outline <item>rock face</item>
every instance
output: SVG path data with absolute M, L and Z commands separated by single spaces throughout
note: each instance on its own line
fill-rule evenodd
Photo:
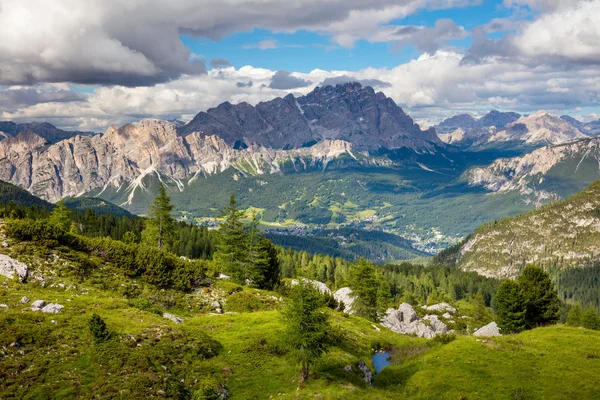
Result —
M 331 294 L 331 290 L 324 283 L 317 281 L 304 278 L 300 278 L 301 280 L 307 284 L 309 284 L 316 288 L 322 294 Z M 298 284 L 298 280 L 294 279 L 293 278 L 290 285 L 294 286 Z
M 373 384 L 372 379 L 373 375 L 371 370 L 370 369 L 363 360 L 360 360 L 358 366 L 359 369 L 363 372 L 364 376 L 364 380 L 368 385 L 372 385 Z
M 234 105 L 227 102 L 199 114 L 191 121 L 178 130 L 184 135 L 199 131 L 204 136 L 216 135 L 224 139 L 229 146 L 249 146 L 253 144 L 276 149 L 291 149 L 303 147 L 322 140 L 341 140 L 349 142 L 357 149 L 378 149 L 382 147 L 389 149 L 404 147 L 416 149 L 433 149 L 435 144 L 442 145 L 433 130 L 422 131 L 406 113 L 382 93 L 377 93 L 370 87 L 364 87 L 355 82 L 342 85 L 318 87 L 307 95 L 296 98 L 292 95 L 261 103 L 254 107 L 246 103 Z
M 352 290 L 348 287 L 344 287 L 334 292 L 333 296 L 337 302 L 343 302 L 344 306 L 344 313 L 352 313 L 352 306 L 354 299 L 352 296 Z
M 491 323 L 479 329 L 472 334 L 475 336 L 484 337 L 488 337 L 501 336 L 499 329 L 496 323 L 497 322 L 491 322 Z
M 600 171 L 597 166 L 600 158 L 600 138 L 589 138 L 556 145 L 540 148 L 522 156 L 507 158 L 500 158 L 487 167 L 474 168 L 466 172 L 464 176 L 471 186 L 479 186 L 493 192 L 501 192 L 516 191 L 520 192 L 522 197 L 528 201 L 538 204 L 551 200 L 555 200 L 567 194 L 573 193 L 573 188 L 580 190 L 600 178 Z M 562 189 L 565 186 L 563 182 L 564 177 L 569 177 L 570 186 L 568 192 Z
M 429 311 L 446 312 L 455 313 L 457 312 L 456 308 L 453 307 L 447 303 L 443 302 L 441 303 L 440 303 L 429 306 L 424 307 L 425 309 Z
M 28 268 L 25 264 L 14 259 L 4 254 L 0 254 L 0 274 L 6 277 L 11 279 L 16 276 L 22 283 L 27 277 L 28 273 Z
M 154 119 L 145 119 L 136 124 L 109 127 L 104 134 L 91 136 L 75 136 L 53 143 L 30 131 L 21 131 L 0 141 L 0 179 L 17 185 L 46 200 L 53 201 L 90 192 L 123 191 L 132 196 L 122 205 L 130 204 L 136 189 L 144 190 L 143 178 L 155 175 L 181 189 L 194 180 L 232 168 L 249 175 L 365 165 L 369 166 L 390 165 L 396 161 L 380 153 L 382 149 L 408 148 L 415 154 L 433 153 L 444 146 L 433 130 L 423 131 L 392 100 L 368 87 L 350 84 L 319 88 L 307 96 L 296 99 L 291 95 L 252 107 L 246 103 L 235 105 L 226 103 L 200 114 L 185 126 Z
M 184 320 L 183 319 L 172 314 L 166 313 L 164 313 L 162 314 L 163 318 L 169 319 L 177 324 L 179 324 L 183 323 Z
M 94 133 L 88 132 L 79 132 L 65 131 L 57 128 L 52 124 L 45 122 L 40 123 L 36 122 L 21 124 L 17 124 L 10 121 L 0 121 L 0 139 L 14 137 L 21 133 L 26 132 L 34 133 L 51 143 L 55 143 L 78 135 L 91 135 Z
M 438 334 L 447 332 L 447 327 L 435 315 L 429 315 L 424 318 L 429 324 L 424 323 L 419 317 L 411 305 L 403 302 L 398 309 L 391 308 L 387 310 L 385 317 L 381 321 L 382 325 L 397 333 L 404 334 L 414 335 L 425 338 L 432 338 Z

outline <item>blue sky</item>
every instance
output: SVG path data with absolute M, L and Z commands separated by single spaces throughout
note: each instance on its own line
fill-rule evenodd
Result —
M 254 29 L 253 31 L 234 34 L 217 41 L 192 37 L 188 35 L 182 35 L 181 39 L 194 53 L 202 56 L 208 61 L 213 58 L 223 58 L 228 60 L 237 68 L 247 65 L 274 70 L 309 72 L 316 68 L 328 70 L 358 70 L 370 67 L 378 68 L 383 67 L 392 68 L 419 56 L 421 52 L 411 46 L 399 50 L 391 43 L 371 43 L 366 40 L 360 40 L 351 48 L 344 48 L 333 43 L 331 34 L 310 32 L 303 30 L 292 33 L 277 33 L 264 29 Z M 392 20 L 388 25 L 404 26 L 409 25 L 433 27 L 438 19 L 450 19 L 468 31 L 478 26 L 482 26 L 497 18 L 509 18 L 514 14 L 514 10 L 504 7 L 501 0 L 483 1 L 480 5 L 439 10 L 422 9 L 413 14 L 401 19 Z M 460 49 L 468 48 L 471 43 L 471 36 L 460 40 L 451 41 L 449 44 Z M 256 45 L 263 41 L 273 41 L 278 47 L 264 50 L 256 48 L 244 48 Z M 490 36 L 500 37 L 505 33 L 497 33 Z

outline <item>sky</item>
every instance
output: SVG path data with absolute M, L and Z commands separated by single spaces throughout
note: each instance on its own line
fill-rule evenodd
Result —
M 47 121 L 65 129 L 102 132 L 111 124 L 120 125 L 146 118 L 189 120 L 199 112 L 227 101 L 256 103 L 291 93 L 298 97 L 321 85 L 357 81 L 371 86 L 395 100 L 406 112 L 425 127 L 455 114 L 469 113 L 479 117 L 492 109 L 530 113 L 543 109 L 559 115 L 569 114 L 586 121 L 600 119 L 600 0 L 293 0 L 127 0 L 0 0 L 0 119 L 18 122 Z

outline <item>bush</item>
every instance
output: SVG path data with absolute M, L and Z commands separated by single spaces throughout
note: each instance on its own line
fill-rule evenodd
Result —
M 88 321 L 88 328 L 94 339 L 98 343 L 103 342 L 109 338 L 110 334 L 107 328 L 105 323 L 100 316 L 94 313 Z
M 444 334 L 439 334 L 435 336 L 434 335 L 433 341 L 439 343 L 443 345 L 450 343 L 456 339 L 456 335 L 454 334 L 450 334 L 442 333 Z

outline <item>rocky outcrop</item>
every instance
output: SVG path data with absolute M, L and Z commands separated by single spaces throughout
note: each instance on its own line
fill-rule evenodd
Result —
M 47 303 L 43 300 L 35 300 L 31 305 L 31 310 L 34 311 L 40 311 L 45 313 L 54 314 L 60 313 L 60 311 L 65 307 L 61 305 L 54 303 Z
M 354 299 L 352 295 L 352 291 L 349 287 L 345 287 L 337 290 L 333 295 L 335 299 L 338 303 L 343 303 L 344 307 L 344 313 L 353 313 L 352 306 Z
M 181 318 L 169 313 L 164 313 L 162 314 L 163 318 L 169 319 L 177 324 L 180 324 L 184 322 L 185 321 Z
M 0 274 L 8 278 L 12 278 L 16 277 L 19 281 L 23 282 L 27 277 L 28 273 L 28 269 L 27 265 L 12 258 L 4 254 L 0 254 Z
M 14 137 L 23 132 L 29 132 L 34 133 L 51 143 L 54 143 L 80 135 L 92 135 L 93 133 L 89 132 L 69 131 L 65 131 L 57 128 L 52 124 L 45 122 L 35 122 L 19 124 L 9 121 L 0 121 L 0 138 L 7 138 Z
M 474 336 L 483 337 L 490 337 L 501 336 L 499 329 L 499 328 L 496 323 L 497 322 L 492 322 L 487 325 L 479 329 L 473 333 Z
M 365 382 L 369 385 L 373 385 L 373 373 L 363 360 L 360 360 L 358 365 L 359 371 L 360 369 L 363 373 L 363 378 Z
M 330 295 L 331 294 L 331 290 L 324 283 L 317 281 L 304 278 L 300 278 L 300 280 L 306 284 L 310 285 L 317 289 L 321 294 L 326 294 Z M 291 285 L 293 286 L 298 285 L 299 281 L 295 279 L 291 279 Z
M 426 306 L 423 308 L 429 311 L 444 312 L 456 313 L 457 312 L 456 308 L 452 307 L 450 304 L 443 302 L 441 303 L 435 304 L 430 306 Z
M 440 321 L 437 316 L 431 315 L 426 316 L 422 321 L 411 305 L 403 302 L 398 309 L 391 308 L 387 310 L 386 315 L 382 318 L 381 323 L 384 326 L 397 333 L 403 334 L 414 335 L 425 338 L 431 338 L 439 334 L 448 332 L 445 324 Z M 428 322 L 423 322 L 423 320 Z

